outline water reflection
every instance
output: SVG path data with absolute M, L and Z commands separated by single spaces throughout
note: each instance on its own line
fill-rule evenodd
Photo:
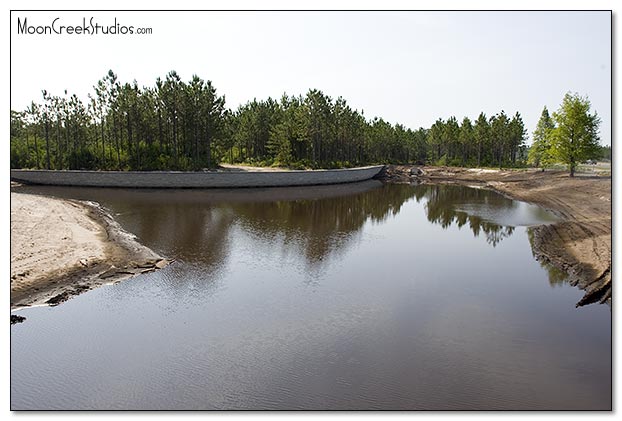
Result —
M 425 205 L 428 221 L 441 225 L 445 229 L 455 224 L 460 228 L 467 224 L 476 238 L 481 234 L 485 236 L 487 243 L 494 247 L 506 238 L 513 234 L 515 227 L 510 225 L 504 226 L 487 220 L 472 210 L 485 207 L 496 210 L 496 213 L 510 213 L 516 209 L 516 202 L 493 192 L 487 190 L 448 185 L 420 185 L 415 187 L 415 196 L 418 202 L 425 198 Z M 470 205 L 469 209 L 464 205 Z
M 564 271 L 558 268 L 547 262 L 536 252 L 537 248 L 535 245 L 535 230 L 531 228 L 527 230 L 527 234 L 531 248 L 533 257 L 547 273 L 549 283 L 552 288 L 560 287 L 568 283 L 568 274 Z
M 494 247 L 514 232 L 515 226 L 538 224 L 554 220 L 553 216 L 538 207 L 511 200 L 491 191 L 451 185 L 383 185 L 375 180 L 356 184 L 304 188 L 241 189 L 235 190 L 177 190 L 109 189 L 37 186 L 23 186 L 12 191 L 43 194 L 98 202 L 113 212 L 125 228 L 136 235 L 145 244 L 166 256 L 173 257 L 195 266 L 205 273 L 214 274 L 226 268 L 232 242 L 242 234 L 251 236 L 264 245 L 303 257 L 309 269 L 320 269 L 329 261 L 342 255 L 359 239 L 363 227 L 367 222 L 380 223 L 399 212 L 403 205 L 413 197 L 420 203 L 424 199 L 427 220 L 446 228 L 455 224 L 459 227 L 468 226 L 475 237 L 483 235 L 488 243 Z
M 349 246 L 355 244 L 361 233 L 361 229 L 367 221 L 378 223 L 399 212 L 403 204 L 413 197 L 414 190 L 408 185 L 392 186 L 387 185 L 361 193 L 319 200 L 309 199 L 290 201 L 281 201 L 257 203 L 239 203 L 230 205 L 231 210 L 246 231 L 256 233 L 271 242 L 274 247 L 284 246 L 294 249 L 296 254 L 303 255 L 310 267 L 322 266 L 330 258 L 334 258 L 346 252 Z
M 504 229 L 537 222 L 521 203 L 514 203 L 491 192 L 451 186 L 382 185 L 369 183 L 323 189 L 214 191 L 158 191 L 95 189 L 44 189 L 40 193 L 97 201 L 114 213 L 121 225 L 150 247 L 181 262 L 159 271 L 86 294 L 57 307 L 28 309 L 26 323 L 12 327 L 11 356 L 11 403 L 14 409 L 116 409 L 123 410 L 280 409 L 393 409 L 478 410 L 487 409 L 610 409 L 611 357 L 610 315 L 598 307 L 573 309 L 578 292 L 570 288 L 549 289 L 543 272 L 530 255 L 524 229 L 518 228 L 495 250 L 482 239 L 492 223 Z M 318 272 L 317 285 L 307 286 L 309 269 Z
M 290 253 L 304 257 L 310 269 L 319 269 L 332 258 L 342 255 L 359 238 L 362 226 L 368 221 L 380 223 L 391 215 L 397 214 L 405 202 L 413 197 L 414 191 L 409 185 L 384 185 L 376 180 L 352 184 L 303 188 L 284 188 L 221 190 L 184 190 L 120 189 L 36 186 L 22 186 L 12 191 L 49 195 L 65 198 L 96 201 L 113 213 L 125 228 L 137 236 L 140 241 L 162 254 L 182 261 L 201 270 L 205 274 L 216 274 L 227 266 L 232 242 L 242 234 L 251 236 L 270 247 L 286 250 Z
M 488 244 L 494 247 L 513 234 L 516 226 L 533 226 L 557 221 L 556 217 L 540 207 L 523 202 L 515 201 L 489 190 L 453 185 L 420 185 L 415 187 L 415 196 L 418 202 L 423 199 L 427 200 L 425 204 L 428 221 L 439 224 L 445 229 L 455 224 L 460 228 L 468 224 L 474 236 L 484 235 Z
M 545 269 L 547 273 L 550 286 L 554 288 L 563 286 L 563 285 L 568 283 L 568 277 L 567 273 L 556 267 L 552 265 L 543 262 L 539 262 L 541 267 Z

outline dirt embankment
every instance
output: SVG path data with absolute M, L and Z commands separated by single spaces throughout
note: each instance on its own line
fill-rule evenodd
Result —
M 576 305 L 580 306 L 595 302 L 611 302 L 611 192 L 611 177 L 581 174 L 571 178 L 567 172 L 556 171 L 472 169 L 449 167 L 388 166 L 382 177 L 386 180 L 394 182 L 410 182 L 414 180 L 426 183 L 452 183 L 481 186 L 492 189 L 512 198 L 536 204 L 548 209 L 561 216 L 564 221 L 550 225 L 533 227 L 533 250 L 537 259 L 550 264 L 566 272 L 569 276 L 569 282 L 585 291 L 585 295 Z
M 132 235 L 125 232 L 98 204 L 11 192 L 11 309 L 42 304 L 56 305 L 76 295 L 101 285 L 116 282 L 140 273 L 149 272 L 166 266 L 169 262 L 135 241 Z

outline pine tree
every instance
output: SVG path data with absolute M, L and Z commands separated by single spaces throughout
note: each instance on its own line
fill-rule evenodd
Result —
M 528 163 L 536 167 L 542 167 L 543 171 L 551 162 L 552 158 L 550 148 L 550 140 L 551 132 L 555 127 L 554 123 L 549 114 L 547 107 L 545 106 L 542 111 L 541 116 L 533 133 L 533 142 L 528 155 Z

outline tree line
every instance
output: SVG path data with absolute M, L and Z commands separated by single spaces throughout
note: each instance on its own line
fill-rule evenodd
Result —
M 220 95 L 212 84 L 195 75 L 186 83 L 173 70 L 150 87 L 139 87 L 137 83 L 121 83 L 114 71 L 109 71 L 93 88 L 86 104 L 75 95 L 55 96 L 43 90 L 41 102 L 33 102 L 23 111 L 11 111 L 11 168 L 22 168 L 112 170 L 198 170 L 217 167 L 220 162 L 286 166 L 292 168 L 328 168 L 391 163 L 410 163 L 467 166 L 520 167 L 527 163 L 526 131 L 520 113 L 509 116 L 503 111 L 490 117 L 482 113 L 472 122 L 467 116 L 459 122 L 455 116 L 438 120 L 429 128 L 410 129 L 399 123 L 392 124 L 379 117 L 366 118 L 363 111 L 353 109 L 342 96 L 334 99 L 314 88 L 304 95 L 292 96 L 285 94 L 279 99 L 252 100 L 234 110 L 225 107 L 225 95 Z
M 121 84 L 114 72 L 111 71 L 94 86 L 94 93 L 90 94 L 86 105 L 75 95 L 54 96 L 43 90 L 41 103 L 32 102 L 23 112 L 11 111 L 11 166 L 53 169 L 149 170 L 164 169 L 194 169 L 213 166 L 215 162 L 212 153 L 212 144 L 223 142 L 229 112 L 225 108 L 225 97 L 218 96 L 210 81 L 204 81 L 195 75 L 189 83 L 183 83 L 175 71 L 170 72 L 163 81 L 159 77 L 153 87 L 139 88 L 136 82 Z

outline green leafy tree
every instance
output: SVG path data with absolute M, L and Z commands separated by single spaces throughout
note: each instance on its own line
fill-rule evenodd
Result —
M 611 161 L 612 155 L 611 146 L 607 145 L 603 146 L 600 147 L 601 151 L 599 159 L 608 160 L 606 161 Z
M 510 139 L 510 121 L 503 110 L 499 113 L 491 118 L 492 146 L 494 157 L 494 161 L 498 164 L 499 168 L 503 168 L 504 158 L 507 153 Z
M 45 137 L 46 149 L 46 169 L 51 169 L 50 152 L 49 128 L 50 124 L 50 115 L 53 110 L 53 102 L 51 97 L 47 91 L 43 90 L 42 92 L 44 103 L 42 116 L 43 120 Z
M 589 159 L 598 157 L 600 151 L 599 142 L 599 131 L 600 119 L 596 113 L 590 115 L 590 103 L 588 99 L 575 94 L 567 93 L 564 98 L 560 107 L 553 115 L 556 126 L 551 132 L 551 150 L 555 159 L 569 166 L 570 176 L 574 176 L 578 163 Z
M 425 164 L 428 151 L 429 147 L 427 141 L 428 135 L 428 131 L 421 126 L 419 129 L 413 132 L 413 150 L 411 158 L 419 165 Z
M 528 164 L 538 167 L 545 168 L 550 165 L 551 161 L 552 161 L 550 140 L 551 136 L 551 132 L 555 127 L 554 123 L 549 114 L 547 107 L 545 106 L 542 112 L 533 135 L 533 142 L 528 154 Z
M 443 154 L 443 136 L 445 124 L 443 120 L 439 118 L 430 128 L 428 132 L 428 138 L 429 152 L 428 161 L 435 162 L 440 160 Z
M 524 142 L 526 138 L 526 130 L 521 116 L 519 112 L 516 113 L 509 124 L 509 151 L 508 149 L 509 156 L 512 166 L 516 166 L 517 162 L 519 159 L 523 160 L 524 151 L 525 147 Z
M 34 143 L 34 148 L 35 152 L 34 156 L 35 160 L 35 168 L 40 169 L 39 158 L 39 149 L 37 139 L 37 126 L 40 119 L 40 107 L 33 101 L 27 109 L 25 113 L 28 126 L 32 131 Z M 26 131 L 26 136 L 28 136 L 28 131 Z
M 448 164 L 453 165 L 459 165 L 459 161 L 455 158 L 458 154 L 459 146 L 460 126 L 455 116 L 450 116 L 446 122 L 445 125 L 442 138 L 445 145 L 447 149 L 447 159 L 449 160 Z
M 473 147 L 474 134 L 473 127 L 471 121 L 468 117 L 464 117 L 462 123 L 460 127 L 460 132 L 459 137 L 461 149 L 461 164 L 464 166 L 469 159 L 471 151 Z
M 478 168 L 485 160 L 486 156 L 486 149 L 490 142 L 490 136 L 491 128 L 486 115 L 482 112 L 479 116 L 474 125 L 473 129 L 473 133 L 476 146 L 477 164 Z

